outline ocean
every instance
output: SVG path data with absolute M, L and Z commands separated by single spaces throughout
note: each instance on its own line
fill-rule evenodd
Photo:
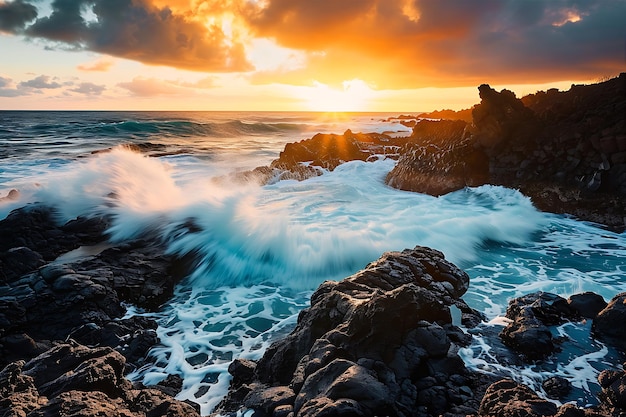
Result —
M 194 271 L 178 285 L 174 298 L 156 313 L 146 313 L 130 306 L 128 315 L 148 315 L 158 320 L 161 343 L 150 351 L 150 364 L 128 375 L 130 379 L 154 384 L 170 373 L 182 376 L 185 384 L 179 398 L 198 402 L 208 415 L 225 395 L 229 385 L 228 364 L 235 358 L 258 359 L 271 342 L 290 331 L 313 290 L 325 280 L 339 280 L 356 272 L 385 252 L 423 245 L 437 249 L 471 276 L 470 289 L 463 298 L 491 320 L 484 328 L 500 329 L 509 299 L 535 291 L 555 292 L 563 297 L 590 290 L 608 299 L 626 290 L 626 234 L 617 234 L 594 224 L 536 210 L 531 201 L 516 190 L 493 186 L 468 188 L 439 197 L 396 190 L 384 185 L 384 178 L 396 162 L 381 155 L 375 162 L 352 161 L 320 176 L 300 182 L 289 180 L 264 185 L 242 181 L 237 173 L 270 163 L 288 143 L 312 137 L 315 133 L 384 132 L 398 136 L 410 135 L 410 129 L 390 118 L 399 114 L 366 113 L 338 114 L 272 112 L 26 112 L 0 111 L 0 198 L 15 188 L 21 193 L 17 201 L 0 200 L 0 220 L 13 209 L 38 201 L 56 208 L 61 223 L 79 216 L 109 215 L 114 220 L 108 234 L 113 243 L 149 235 L 162 240 L 173 255 L 197 254 L 198 264 Z M 588 337 L 589 323 L 578 326 L 564 324 L 556 332 L 571 339 L 556 360 L 542 365 L 502 364 L 487 340 L 478 333 L 473 345 L 460 351 L 468 367 L 484 372 L 503 372 L 539 390 L 544 376 L 558 373 L 571 381 L 575 389 L 570 397 L 581 405 L 593 403 L 598 371 L 615 365 L 619 357 L 612 349 Z

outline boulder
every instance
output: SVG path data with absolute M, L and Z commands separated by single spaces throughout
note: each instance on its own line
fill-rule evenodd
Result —
M 591 292 L 584 292 L 586 293 L 574 294 L 567 299 L 569 306 L 577 312 L 581 317 L 595 319 L 600 311 L 607 307 L 607 303 L 602 296 Z
M 199 416 L 198 410 L 187 404 L 176 400 L 158 389 L 137 389 L 123 377 L 125 358 L 111 348 L 90 348 L 73 342 L 58 345 L 27 362 L 21 361 L 9 363 L 0 373 L 0 415 L 27 415 L 35 417 L 62 416 L 141 417 L 149 415 L 167 415 L 172 417 Z
M 511 320 L 499 335 L 503 343 L 516 351 L 521 353 L 529 359 L 540 359 L 553 353 L 557 347 L 548 326 L 560 324 L 574 317 L 576 312 L 571 308 L 567 301 L 558 295 L 542 292 L 537 292 L 510 300 L 505 316 Z
M 626 412 L 626 374 L 624 366 L 623 369 L 618 371 L 612 370 L 603 370 L 598 377 L 598 381 L 602 389 L 600 397 L 608 406 L 616 411 Z
M 603 340 L 619 349 L 623 352 L 626 352 L 626 293 L 620 293 L 611 299 L 607 306 L 603 310 L 598 313 L 593 322 L 592 330 L 595 336 Z
M 536 393 L 526 386 L 509 379 L 504 379 L 493 384 L 488 388 L 481 402 L 478 416 L 502 417 L 521 416 L 534 417 L 553 416 L 557 414 L 557 406 L 553 403 L 547 400 L 540 398 Z
M 267 414 L 281 406 L 281 412 L 292 410 L 297 416 L 321 416 L 325 415 L 368 416 L 381 415 L 418 416 L 454 412 L 476 411 L 478 403 L 469 387 L 471 383 L 463 362 L 456 352 L 459 346 L 469 342 L 462 330 L 452 324 L 450 309 L 468 289 L 469 279 L 465 273 L 446 260 L 442 253 L 425 247 L 417 247 L 411 250 L 387 253 L 358 273 L 339 282 L 327 281 L 311 296 L 311 306 L 300 313 L 297 326 L 290 335 L 272 345 L 254 367 L 239 363 L 232 370 L 238 383 L 233 385 L 229 395 L 216 412 L 236 412 L 234 399 L 247 390 L 244 402 L 247 407 Z M 285 400 L 290 392 L 295 394 L 294 400 Z M 253 368 L 254 376 L 249 380 L 248 375 Z

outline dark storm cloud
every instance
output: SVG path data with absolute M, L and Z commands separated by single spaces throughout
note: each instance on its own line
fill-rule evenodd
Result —
M 31 37 L 36 37 L 66 43 L 78 49 L 85 49 L 151 64 L 164 65 L 186 69 L 210 71 L 242 71 L 252 69 L 245 57 L 243 45 L 227 38 L 219 24 L 207 25 L 196 20 L 191 15 L 176 14 L 167 7 L 159 8 L 154 6 L 147 0 L 53 0 L 52 5 L 52 13 L 48 16 L 39 18 L 21 33 Z M 89 20 L 84 19 L 89 14 Z
M 0 32 L 4 32 L 13 33 L 23 29 L 26 25 L 37 17 L 37 8 L 30 4 L 21 0 L 17 0 L 12 2 L 0 2 Z

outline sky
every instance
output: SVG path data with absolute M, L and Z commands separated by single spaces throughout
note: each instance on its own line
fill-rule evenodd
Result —
M 508 88 L 519 96 L 550 88 L 568 89 L 573 83 L 585 85 L 626 72 L 626 0 L 83 0 L 0 0 L 0 109 L 133 110 L 408 111 L 468 108 L 479 101 L 477 86 L 486 83 L 497 89 Z

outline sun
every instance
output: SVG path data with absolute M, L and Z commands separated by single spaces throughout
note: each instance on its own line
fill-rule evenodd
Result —
M 370 102 L 373 97 L 374 92 L 364 81 L 357 79 L 344 81 L 340 90 L 315 81 L 313 87 L 303 87 L 300 92 L 303 100 L 309 110 L 323 112 L 356 112 L 369 110 Z

